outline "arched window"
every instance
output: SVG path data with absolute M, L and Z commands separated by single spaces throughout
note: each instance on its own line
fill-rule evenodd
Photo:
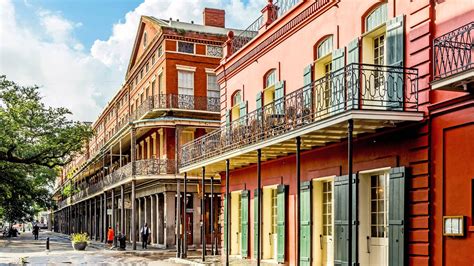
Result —
M 333 49 L 333 36 L 331 35 L 320 41 L 318 45 L 317 43 L 316 52 L 316 58 L 319 59 L 331 53 Z
M 143 46 L 146 47 L 147 45 L 147 33 L 145 30 L 143 37 Z
M 232 97 L 232 100 L 231 105 L 234 106 L 238 104 L 242 101 L 241 92 L 242 91 L 239 90 L 235 91 Z
M 384 3 L 375 8 L 366 18 L 365 21 L 365 32 L 367 32 L 371 31 L 379 26 L 383 23 L 387 21 L 388 14 L 387 5 L 388 4 Z
M 276 70 L 274 69 L 272 69 L 266 73 L 265 78 L 265 88 L 268 88 L 274 85 L 275 85 L 276 81 Z

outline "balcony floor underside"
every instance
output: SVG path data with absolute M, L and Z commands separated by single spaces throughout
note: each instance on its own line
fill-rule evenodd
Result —
M 225 160 L 230 158 L 230 170 L 241 168 L 253 164 L 257 163 L 257 150 L 261 148 L 262 154 L 261 160 L 266 161 L 296 153 L 296 145 L 295 138 L 301 136 L 301 150 L 304 151 L 319 147 L 325 146 L 331 143 L 339 142 L 347 138 L 347 123 L 351 118 L 354 122 L 354 136 L 369 133 L 375 133 L 378 129 L 391 127 L 395 127 L 397 123 L 408 122 L 415 122 L 423 120 L 423 112 L 408 112 L 377 110 L 352 110 L 335 115 L 331 117 L 279 135 L 272 136 L 263 141 L 240 147 L 218 155 L 207 158 L 198 162 L 183 166 L 179 170 L 180 173 L 188 172 L 188 175 L 200 175 L 202 167 L 206 167 L 206 175 L 213 175 L 225 171 Z

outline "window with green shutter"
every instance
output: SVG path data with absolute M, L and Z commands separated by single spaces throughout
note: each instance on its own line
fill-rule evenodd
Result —
M 359 64 L 359 38 L 356 38 L 350 42 L 347 47 L 347 58 L 348 72 L 346 76 L 347 90 L 347 99 L 348 109 L 358 109 L 359 93 L 360 82 L 359 75 L 359 66 L 354 64 Z
M 389 243 L 389 266 L 407 265 L 406 252 L 407 245 L 404 233 L 406 230 L 405 225 L 407 220 L 406 217 L 406 177 L 407 173 L 405 167 L 390 168 L 389 181 L 389 237 L 388 235 Z
M 285 104 L 284 100 L 285 92 L 285 81 L 277 81 L 275 85 L 275 96 L 274 100 L 275 104 L 275 114 L 282 115 L 284 115 L 285 111 L 284 108 Z
M 249 221 L 248 211 L 249 207 L 249 191 L 247 190 L 243 190 L 241 196 L 241 254 L 243 258 L 247 258 L 248 256 L 248 247 Z
M 400 67 L 404 67 L 403 57 L 404 59 L 404 16 L 402 15 L 391 19 L 387 22 L 386 35 L 386 64 L 389 66 Z M 390 73 L 390 76 L 386 78 L 388 82 L 387 89 L 387 104 L 390 109 L 399 109 L 403 108 L 403 84 L 404 76 L 402 72 L 398 73 Z
M 311 265 L 311 246 L 312 248 L 311 241 L 311 181 L 301 183 L 301 198 L 300 202 L 301 204 L 300 209 L 301 213 L 300 222 L 300 266 L 307 266 Z
M 313 93 L 313 87 L 311 86 L 312 82 L 312 63 L 304 68 L 303 81 L 304 88 L 303 91 L 303 102 L 305 110 L 305 113 L 311 113 Z
M 331 115 L 339 112 L 344 111 L 345 99 L 345 77 L 344 73 L 345 61 L 345 48 L 341 48 L 333 51 L 332 54 L 332 62 L 331 66 L 332 70 L 331 75 L 331 84 L 330 88 L 331 90 L 329 102 L 329 108 Z
M 286 258 L 285 253 L 286 247 L 285 242 L 286 244 L 286 192 L 285 185 L 282 184 L 277 187 L 277 206 L 278 211 L 277 216 L 277 262 L 284 263 Z

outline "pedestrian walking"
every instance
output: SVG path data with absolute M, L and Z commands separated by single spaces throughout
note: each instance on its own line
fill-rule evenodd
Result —
M 114 239 L 115 236 L 114 231 L 112 228 L 112 227 L 109 226 L 107 234 L 107 239 L 108 245 L 109 243 L 111 247 L 112 246 Z
M 147 225 L 147 223 L 146 222 L 142 228 L 141 228 L 140 232 L 142 239 L 142 249 L 147 249 L 148 238 L 150 234 L 150 230 Z
M 35 223 L 33 227 L 33 231 L 34 239 L 37 240 L 38 240 L 39 232 L 39 227 L 37 223 Z

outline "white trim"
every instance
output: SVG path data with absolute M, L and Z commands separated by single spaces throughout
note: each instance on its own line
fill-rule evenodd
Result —
M 390 167 L 383 167 L 381 168 L 372 169 L 360 171 L 359 170 L 358 174 L 371 174 L 379 172 L 386 172 L 390 170 L 392 168 Z
M 205 68 L 205 72 L 208 74 L 212 74 L 216 75 L 216 71 L 215 73 L 214 69 L 210 68 Z
M 182 65 L 178 65 L 177 63 L 176 68 L 178 70 L 187 71 L 194 72 L 196 71 L 196 67 Z

